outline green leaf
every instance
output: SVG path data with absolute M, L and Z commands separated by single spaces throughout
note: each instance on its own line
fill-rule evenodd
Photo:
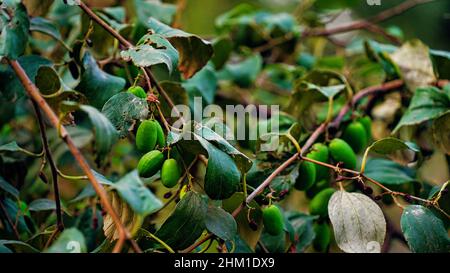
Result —
M 28 16 L 26 9 L 24 5 L 20 3 L 16 3 L 13 5 L 7 5 L 6 8 L 10 10 L 12 14 L 12 18 L 9 18 L 6 12 L 2 12 L 0 16 L 0 25 L 1 29 L 0 38 L 0 57 L 6 57 L 12 59 L 16 59 L 24 53 L 29 39 L 29 30 L 30 24 Z
M 29 204 L 28 209 L 31 211 L 39 211 L 54 210 L 56 209 L 56 205 L 55 201 L 48 199 L 38 199 L 33 201 Z
M 382 211 L 378 205 L 371 199 L 365 195 L 358 193 L 349 193 L 342 190 L 334 193 L 329 201 L 328 208 L 329 217 L 333 227 L 336 242 L 340 249 L 348 253 L 365 253 L 370 252 L 375 253 L 379 253 L 383 244 L 386 232 L 386 222 Z
M 300 119 L 302 126 L 308 128 L 312 126 L 311 122 L 318 114 L 311 110 L 314 104 L 328 101 L 336 96 L 341 92 L 345 91 L 346 98 L 350 98 L 353 92 L 345 77 L 335 72 L 323 70 L 314 70 L 296 81 L 293 93 L 288 108 L 290 113 L 296 113 L 296 116 Z
M 226 80 L 231 81 L 238 85 L 242 87 L 250 87 L 256 79 L 258 75 L 261 71 L 263 62 L 261 56 L 258 54 L 254 54 L 237 63 L 231 63 L 226 65 L 217 75 L 219 80 Z
M 57 92 L 61 89 L 61 81 L 58 74 L 57 73 L 52 67 L 48 66 L 42 66 L 41 68 L 40 66 L 35 77 L 35 83 L 39 90 L 43 95 L 49 95 L 53 94 Z
M 396 133 L 402 126 L 416 125 L 426 121 L 436 119 L 450 112 L 450 87 L 446 90 L 441 90 L 435 87 L 428 87 L 424 88 L 418 88 L 415 93 L 407 110 L 392 133 Z
M 188 95 L 186 91 L 183 87 L 181 83 L 177 82 L 167 81 L 164 81 L 160 82 L 161 87 L 163 88 L 171 99 L 175 106 L 176 105 L 187 105 L 189 104 L 189 100 Z M 172 108 L 167 102 L 164 98 L 160 102 L 161 109 L 165 117 L 170 117 L 172 112 Z
M 432 134 L 434 142 L 438 148 L 439 148 L 443 151 L 448 154 L 450 153 L 450 134 L 447 133 L 450 131 L 450 113 L 448 113 L 434 120 L 432 126 Z
M 0 177 L 0 189 L 1 189 L 6 192 L 10 194 L 16 198 L 17 200 L 19 197 L 19 192 L 14 186 L 9 183 L 1 176 Z
M 209 104 L 213 103 L 217 88 L 218 88 L 218 83 L 217 78 L 215 72 L 213 68 L 209 66 L 205 66 L 191 78 L 184 82 L 182 85 L 188 93 L 190 102 L 191 109 L 194 104 L 194 97 L 201 96 L 205 103 Z
M 83 105 L 79 107 L 83 111 L 87 113 L 94 127 L 95 131 L 95 144 L 97 156 L 98 159 L 101 160 L 111 151 L 113 145 L 117 142 L 118 138 L 118 133 L 114 126 L 113 126 L 108 118 L 103 114 L 95 108 L 87 105 Z
M 4 144 L 0 146 L 0 153 L 5 152 L 19 152 L 23 150 L 17 143 L 16 141 L 12 141 L 12 142 Z
M 245 155 L 233 146 L 226 140 L 221 136 L 211 129 L 203 125 L 196 125 L 194 133 L 198 136 L 200 136 L 208 141 L 213 143 L 222 151 L 229 155 L 235 162 L 241 173 L 246 173 L 250 169 L 253 164 L 251 160 Z
M 130 206 L 135 212 L 144 216 L 152 213 L 158 210 L 162 207 L 162 203 L 142 182 L 138 175 L 137 171 L 133 171 L 122 178 L 117 182 L 111 185 L 119 194 Z
M 86 253 L 87 249 L 85 240 L 84 236 L 78 229 L 74 228 L 70 228 L 63 231 L 56 241 L 44 252 L 49 253 Z
M 53 22 L 45 18 L 41 17 L 32 17 L 30 21 L 30 30 L 32 31 L 36 31 L 50 36 L 57 40 L 62 41 L 63 41 L 62 37 L 58 28 L 56 24 Z
M 154 18 L 150 18 L 148 21 L 148 27 L 152 29 L 157 34 L 159 34 L 168 39 L 173 46 L 177 49 L 179 56 L 178 69 L 182 72 L 185 79 L 187 79 L 191 77 L 204 66 L 205 66 L 213 54 L 213 50 L 211 44 L 199 37 L 171 27 L 162 23 Z
M 210 198 L 215 200 L 228 198 L 238 190 L 241 176 L 239 170 L 233 160 L 230 156 L 213 145 L 209 142 L 202 138 L 197 139 L 203 147 L 208 151 L 208 164 L 206 170 L 204 185 L 204 189 Z
M 110 121 L 119 132 L 119 137 L 125 137 L 136 121 L 146 119 L 149 111 L 147 102 L 139 98 L 128 92 L 123 92 L 114 96 L 106 102 L 103 107 L 102 112 Z
M 88 52 L 86 52 L 83 58 L 82 63 L 83 70 L 80 81 L 75 89 L 86 96 L 90 104 L 99 109 L 101 109 L 108 100 L 115 95 L 121 91 L 125 86 L 125 81 L 123 78 L 117 77 L 107 73 L 100 69 L 95 60 L 93 56 Z
M 152 27 L 147 23 L 148 19 L 152 17 L 157 19 L 167 24 L 171 24 L 173 17 L 176 12 L 176 5 L 171 4 L 163 3 L 159 0 L 154 0 L 150 1 L 146 0 L 134 0 L 134 8 L 139 22 L 148 28 Z
M 137 46 L 126 50 L 121 52 L 121 57 L 126 61 L 132 60 L 135 65 L 141 67 L 149 67 L 158 64 L 165 64 L 170 72 L 168 73 L 172 73 L 174 67 L 178 66 L 178 53 L 176 49 L 171 45 L 169 41 L 162 36 L 158 34 L 153 34 L 151 35 L 145 35 L 141 40 Z
M 212 63 L 213 63 L 216 70 L 220 70 L 225 64 L 228 60 L 232 52 L 233 48 L 233 44 L 230 38 L 226 37 L 220 37 L 212 41 L 212 44 L 214 53 L 211 59 Z
M 236 236 L 237 232 L 237 225 L 235 220 L 232 215 L 225 211 L 221 208 L 212 206 L 208 206 L 207 214 L 205 219 L 205 223 L 206 229 L 220 238 L 227 241 L 231 241 Z
M 292 226 L 295 232 L 296 238 L 296 248 L 297 252 L 302 252 L 310 245 L 311 245 L 315 237 L 315 234 L 313 228 L 313 221 L 319 217 L 313 216 L 298 212 L 287 212 L 287 219 Z
M 11 219 L 15 219 L 15 221 L 16 227 L 20 234 L 24 233 L 28 234 L 32 234 L 25 220 L 24 214 L 18 206 L 18 202 L 11 199 L 7 197 L 2 200 L 0 200 L 3 204 L 7 213 Z M 14 234 L 12 228 L 7 224 L 6 228 L 4 229 L 8 235 L 8 233 L 14 236 Z
M 415 143 L 410 142 L 391 137 L 381 139 L 377 141 L 370 145 L 367 149 L 373 152 L 384 155 L 388 155 L 400 150 L 410 150 L 414 152 L 420 152 L 419 148 L 418 147 Z
M 208 206 L 206 200 L 199 194 L 192 191 L 189 191 L 180 201 L 177 205 L 174 211 L 158 230 L 155 235 L 165 242 L 175 250 L 184 249 L 193 244 L 201 235 L 205 227 L 204 221 L 207 215 L 207 210 Z
M 7 65 L 0 65 L 0 91 L 3 95 L 8 101 L 15 101 L 24 96 L 26 92 L 23 86 L 18 78 L 12 69 Z M 43 66 L 51 66 L 52 62 L 45 58 L 35 55 L 29 55 L 20 57 L 17 61 L 24 69 L 29 78 L 34 82 L 37 74 L 38 69 Z
M 434 215 L 430 209 L 419 205 L 410 205 L 404 209 L 401 219 L 401 228 L 411 250 L 411 251 L 419 253 L 448 253 L 450 250 L 450 239 L 442 221 Z
M 254 250 L 248 245 L 246 241 L 242 239 L 239 235 L 236 234 L 231 243 L 231 241 L 227 241 L 225 242 L 227 247 L 230 251 L 233 250 L 235 250 L 231 253 L 254 253 Z
M 178 143 L 185 149 L 191 153 L 196 154 L 200 153 L 208 156 L 208 163 L 205 176 L 204 188 L 209 197 L 213 199 L 224 199 L 228 198 L 237 191 L 240 180 L 240 174 L 246 172 L 251 168 L 252 162 L 249 158 L 240 152 L 219 135 L 209 128 L 195 122 L 186 125 L 183 133 L 178 135 L 173 132 L 167 140 L 168 144 L 171 145 Z M 192 131 L 186 128 L 194 128 Z
M 397 185 L 414 182 L 416 181 L 415 176 L 415 172 L 411 169 L 403 166 L 393 161 L 379 158 L 369 159 L 366 166 L 364 174 L 368 177 L 373 179 L 385 185 Z
M 5 251 L 7 250 L 3 249 L 3 251 L 2 251 L 1 247 L 6 248 L 9 250 L 10 249 L 5 246 L 11 246 L 16 252 L 31 253 L 37 253 L 41 252 L 32 246 L 26 243 L 21 241 L 11 240 L 0 240 L 0 253 L 13 253 L 10 251 L 11 252 L 2 252 Z
M 409 89 L 414 92 L 419 87 L 423 87 L 431 85 L 436 81 L 436 77 L 434 73 L 433 66 L 430 56 L 429 48 L 420 41 L 418 40 L 413 40 L 406 43 L 391 55 L 392 60 L 397 64 L 401 71 L 404 80 Z
M 279 233 L 281 234 L 275 235 L 271 235 L 267 232 L 263 232 L 260 239 L 262 243 L 268 251 L 270 253 L 283 253 L 285 252 L 286 244 L 286 236 L 284 232 Z

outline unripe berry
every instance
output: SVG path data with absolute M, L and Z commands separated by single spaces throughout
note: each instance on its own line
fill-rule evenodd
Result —
M 308 189 L 315 183 L 316 179 L 316 171 L 315 164 L 310 162 L 304 161 L 300 163 L 298 170 L 298 175 L 297 177 L 294 185 L 295 189 L 302 191 Z
M 271 205 L 263 209 L 263 221 L 265 229 L 269 234 L 273 235 L 277 235 L 281 233 L 283 231 L 284 225 L 283 215 L 278 207 L 274 205 Z
M 157 130 L 158 122 L 154 120 L 146 120 L 142 122 L 138 128 L 136 135 L 136 141 L 135 139 L 136 145 L 138 150 L 142 152 L 148 152 L 154 149 L 157 141 Z
M 326 188 L 317 194 L 311 201 L 309 206 L 309 210 L 311 215 L 318 215 L 324 217 L 328 215 L 328 204 L 329 200 L 335 191 L 335 189 L 331 188 Z
M 332 157 L 336 163 L 341 162 L 343 163 L 343 167 L 351 169 L 354 169 L 356 166 L 356 155 L 350 145 L 343 140 L 338 138 L 334 138 L 330 143 L 329 146 L 329 150 Z
M 345 129 L 342 136 L 342 139 L 348 143 L 352 148 L 355 153 L 359 153 L 360 151 L 364 150 L 367 145 L 367 135 L 365 127 L 359 122 L 357 121 L 353 121 L 355 122 L 350 123 Z
M 157 150 L 153 150 L 142 156 L 138 163 L 137 167 L 139 175 L 145 178 L 146 178 L 150 177 L 154 175 L 160 170 L 162 165 L 164 161 L 164 156 L 161 152 Z
M 175 159 L 171 158 L 166 160 L 165 161 L 162 166 L 161 173 L 161 179 L 162 183 L 165 187 L 170 188 L 174 187 L 177 183 L 181 176 L 181 173 L 177 162 Z
M 146 99 L 147 95 L 143 88 L 139 86 L 134 86 L 130 87 L 127 91 L 131 93 L 140 98 L 145 99 Z

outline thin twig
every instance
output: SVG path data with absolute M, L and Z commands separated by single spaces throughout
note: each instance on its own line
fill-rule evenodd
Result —
M 62 217 L 62 213 L 60 195 L 58 181 L 58 174 L 56 165 L 53 158 L 52 153 L 50 149 L 46 132 L 46 127 L 43 119 L 42 114 L 37 103 L 33 100 L 31 100 L 38 121 L 40 132 L 43 147 L 45 151 L 45 155 L 48 161 L 51 170 L 54 193 L 56 208 L 57 226 L 57 230 L 60 231 L 64 230 L 64 225 Z
M 393 17 L 403 13 L 408 10 L 421 4 L 425 4 L 434 1 L 432 0 L 409 0 L 398 5 L 390 9 L 384 11 L 367 20 L 361 20 L 348 23 L 344 25 L 332 28 L 326 29 L 312 29 L 308 30 L 303 33 L 303 37 L 308 37 L 327 36 L 356 30 L 365 29 L 372 31 L 374 30 L 371 25 L 385 21 Z

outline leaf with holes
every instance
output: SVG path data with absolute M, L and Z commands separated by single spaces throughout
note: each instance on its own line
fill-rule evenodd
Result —
M 129 92 L 123 92 L 114 96 L 106 102 L 103 107 L 102 112 L 109 120 L 119 132 L 119 137 L 123 138 L 127 135 L 132 128 L 135 123 L 140 120 L 146 119 L 149 112 L 148 105 L 145 100 L 139 98 Z
M 207 64 L 213 53 L 212 45 L 208 42 L 195 35 L 173 28 L 151 17 L 148 21 L 148 27 L 152 29 L 156 33 L 168 39 L 173 46 L 177 49 L 179 56 L 178 69 L 182 72 L 184 77 L 187 79 L 191 77 L 204 66 Z

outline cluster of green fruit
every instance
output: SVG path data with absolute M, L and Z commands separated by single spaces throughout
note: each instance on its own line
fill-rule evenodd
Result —
M 165 135 L 159 122 L 153 119 L 142 121 L 137 130 L 135 143 L 138 150 L 145 154 L 140 159 L 138 163 L 137 169 L 140 176 L 146 178 L 151 177 L 161 170 L 161 181 L 164 186 L 168 188 L 174 187 L 177 183 L 181 176 L 181 172 L 176 160 L 172 158 L 165 159 L 165 156 L 163 152 L 166 145 Z M 141 98 L 146 98 L 146 92 L 139 86 L 129 87 L 128 91 Z
M 311 199 L 309 206 L 309 210 L 310 214 L 319 216 L 319 222 L 314 224 L 314 228 L 316 235 L 313 245 L 316 250 L 321 252 L 326 250 L 329 244 L 331 237 L 331 230 L 328 224 L 325 220 L 328 215 L 328 201 L 336 190 L 330 187 L 330 173 L 328 167 L 320 165 L 307 161 L 302 161 L 298 167 L 298 175 L 294 184 L 294 188 L 301 191 L 306 191 L 306 195 Z M 356 154 L 364 150 L 371 138 L 371 119 L 366 116 L 350 123 L 344 130 L 340 138 L 336 138 L 330 141 L 328 146 L 322 143 L 317 143 L 312 146 L 311 152 L 306 155 L 307 158 L 324 163 L 340 163 L 343 168 L 354 169 L 357 164 L 357 158 Z

